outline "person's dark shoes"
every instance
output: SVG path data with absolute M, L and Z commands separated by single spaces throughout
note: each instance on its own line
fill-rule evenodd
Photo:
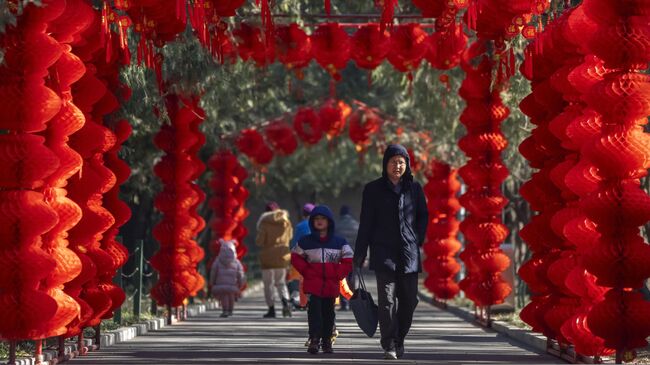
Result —
M 308 347 L 307 352 L 311 354 L 317 354 L 319 350 L 320 340 L 319 338 L 310 338 L 309 346 Z
M 385 351 L 384 358 L 384 359 L 391 360 L 396 360 L 397 358 L 397 354 L 395 349 L 393 349 Z
M 402 343 L 396 345 L 396 354 L 397 358 L 402 358 L 404 354 L 404 344 Z
M 333 353 L 332 342 L 330 339 L 331 338 L 323 338 L 322 341 L 321 345 L 322 351 L 323 353 L 327 353 L 329 354 Z
M 222 318 L 226 318 L 230 315 L 227 314 L 229 313 L 225 311 L 221 313 L 219 317 Z
M 276 318 L 276 316 L 274 306 L 269 306 L 268 312 L 264 315 L 263 314 L 263 318 Z

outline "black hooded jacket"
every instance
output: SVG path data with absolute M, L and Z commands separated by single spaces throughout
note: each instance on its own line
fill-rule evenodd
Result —
M 390 271 L 402 273 L 410 273 L 421 272 L 420 247 L 424 240 L 428 222 L 428 213 L 425 196 L 421 185 L 413 180 L 408 152 L 402 145 L 389 145 L 384 153 L 382 177 L 369 183 L 364 187 L 359 230 L 356 242 L 354 260 L 355 264 L 364 261 L 368 246 L 370 250 L 370 269 L 378 271 Z M 387 164 L 391 157 L 401 155 L 406 159 L 407 165 L 406 170 L 400 181 L 400 186 L 396 189 L 387 176 Z

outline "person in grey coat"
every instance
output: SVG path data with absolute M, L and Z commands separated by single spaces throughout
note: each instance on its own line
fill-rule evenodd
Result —
M 404 340 L 411 326 L 414 311 L 418 302 L 417 296 L 418 274 L 421 270 L 420 248 L 424 240 L 428 222 L 428 214 L 425 195 L 420 184 L 412 179 L 408 151 L 402 145 L 389 145 L 384 152 L 382 177 L 366 184 L 363 191 L 361 215 L 353 262 L 355 267 L 361 268 L 365 260 L 368 247 L 370 252 L 369 269 L 375 271 L 378 289 L 379 322 L 381 337 L 381 345 L 385 352 L 385 359 L 395 359 L 404 355 Z
M 350 244 L 354 251 L 354 243 L 356 242 L 357 234 L 359 226 L 359 222 L 352 216 L 350 207 L 346 205 L 342 205 L 340 209 L 340 217 L 336 227 L 336 234 L 346 239 Z M 351 272 L 346 278 L 348 286 L 353 292 L 356 288 L 354 274 Z M 346 311 L 349 307 L 349 302 L 342 294 L 339 298 L 340 306 L 340 310 Z

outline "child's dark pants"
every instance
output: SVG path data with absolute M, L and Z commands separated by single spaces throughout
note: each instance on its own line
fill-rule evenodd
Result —
M 309 334 L 310 338 L 329 338 L 332 334 L 335 318 L 335 313 L 334 308 L 335 298 L 324 298 L 311 294 L 308 305 L 308 314 Z

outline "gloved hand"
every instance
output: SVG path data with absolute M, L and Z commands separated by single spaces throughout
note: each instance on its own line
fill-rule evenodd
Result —
M 353 259 L 353 267 L 361 269 L 362 268 L 365 261 L 365 257 L 355 256 Z

